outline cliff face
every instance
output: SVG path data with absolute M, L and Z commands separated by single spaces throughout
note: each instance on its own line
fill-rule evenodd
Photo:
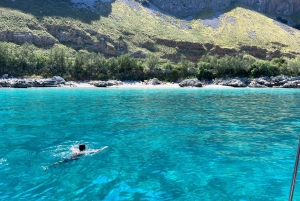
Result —
M 60 43 L 65 44 L 70 47 L 74 49 L 85 49 L 91 51 L 100 52 L 108 56 L 118 56 L 122 54 L 127 53 L 127 45 L 124 41 L 120 40 L 113 40 L 108 36 L 104 34 L 99 33 L 94 30 L 80 30 L 68 25 L 54 25 L 46 24 L 44 25 L 48 32 L 44 32 L 44 35 L 37 35 L 31 31 L 17 32 L 7 30 L 5 31 L 0 31 L 0 41 L 7 42 L 12 42 L 18 44 L 25 44 L 23 43 L 33 44 L 37 46 L 46 48 L 51 47 L 55 44 Z M 93 40 L 91 36 L 93 36 L 97 39 Z
M 47 49 L 57 45 L 68 47 L 75 50 L 84 50 L 98 52 L 107 57 L 113 57 L 128 53 L 136 57 L 144 57 L 148 54 L 154 54 L 177 62 L 183 54 L 189 60 L 195 62 L 204 55 L 208 53 L 222 55 L 236 55 L 241 52 L 263 59 L 270 59 L 283 56 L 288 57 L 298 56 L 300 52 L 300 31 L 279 22 L 259 12 L 254 12 L 253 10 L 270 13 L 287 14 L 300 10 L 300 0 L 237 0 L 252 7 L 246 8 L 237 4 L 230 6 L 234 0 L 148 0 L 152 2 L 148 7 L 143 6 L 138 0 L 94 0 L 93 2 L 112 2 L 106 14 L 101 14 L 94 12 L 97 6 L 77 9 L 80 2 L 92 2 L 87 0 L 78 0 L 76 4 L 60 4 L 66 0 L 51 0 L 62 6 L 61 10 L 54 4 L 44 4 L 52 6 L 48 7 L 41 6 L 31 10 L 24 4 L 15 4 L 10 0 L 1 0 L 0 4 L 0 42 L 8 42 L 20 45 L 25 43 L 33 44 L 39 48 Z M 196 14 L 203 9 L 208 8 L 218 11 L 230 7 L 226 12 L 215 12 L 216 16 L 195 20 L 183 20 L 160 12 L 162 9 L 177 16 L 189 16 Z M 206 9 L 202 16 L 214 14 Z M 31 0 L 32 4 L 37 4 L 41 0 Z M 7 6 L 1 6 L 5 1 Z M 156 9 L 151 4 L 157 5 Z
M 240 2 L 245 4 L 249 6 L 258 11 L 268 13 L 282 15 L 290 15 L 300 10 L 300 0 L 182 0 L 178 1 L 170 0 L 150 0 L 151 3 L 164 10 L 174 15 L 179 16 L 189 16 L 201 11 L 205 8 L 210 8 L 214 10 L 221 10 L 227 8 L 231 3 L 236 2 Z

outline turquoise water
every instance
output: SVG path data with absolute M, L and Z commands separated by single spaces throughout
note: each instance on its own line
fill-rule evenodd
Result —
M 90 88 L 86 89 L 59 88 L 55 89 L 0 89 L 1 106 L 0 111 L 0 200 L 205 200 L 238 200 L 242 201 L 253 200 L 271 201 L 288 199 L 300 127 L 300 90 L 274 89 L 115 89 Z M 101 153 L 82 156 L 77 160 L 54 166 L 50 165 L 70 155 L 72 145 L 85 143 L 88 149 L 96 149 L 106 145 L 110 147 Z M 296 184 L 294 200 L 300 200 L 300 176 Z

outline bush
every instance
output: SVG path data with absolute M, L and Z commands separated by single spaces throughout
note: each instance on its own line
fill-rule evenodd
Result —
M 162 80 L 176 81 L 180 78 L 186 78 L 190 76 L 196 76 L 200 79 L 211 79 L 216 77 L 233 76 L 250 76 L 255 77 L 264 75 L 271 76 L 282 74 L 287 75 L 300 75 L 300 57 L 292 60 L 288 60 L 283 58 L 276 58 L 271 61 L 257 61 L 251 57 L 240 54 L 234 57 L 227 55 L 221 58 L 217 55 L 204 55 L 199 61 L 196 68 L 194 63 L 190 62 L 182 54 L 181 59 L 178 63 L 173 63 L 166 61 L 163 65 L 159 65 L 160 58 L 154 54 L 147 57 L 146 60 L 134 58 L 127 54 L 106 59 L 103 55 L 91 52 L 81 50 L 74 54 L 70 54 L 68 49 L 55 47 L 47 51 L 41 52 L 35 46 L 27 44 L 20 46 L 0 42 L 0 74 L 8 74 L 14 76 L 22 76 L 41 75 L 45 77 L 50 77 L 56 75 L 69 79 L 85 80 L 88 79 L 100 79 L 104 80 L 111 79 L 118 79 L 122 80 L 126 79 L 141 80 L 156 77 Z
M 157 67 L 159 63 L 159 57 L 155 56 L 157 55 L 151 54 L 147 57 L 146 62 L 146 66 L 151 70 L 155 70 Z
M 277 74 L 278 73 L 286 75 L 289 75 L 290 73 L 287 67 L 288 63 L 286 59 L 282 58 L 276 58 L 272 60 L 272 64 L 276 66 L 278 70 Z
M 291 75 L 296 76 L 300 75 L 300 57 L 298 57 L 294 59 L 289 61 L 287 65 L 287 67 L 288 71 Z
M 198 75 L 196 75 L 199 80 L 204 79 L 210 80 L 213 79 L 213 73 L 207 69 L 200 69 L 197 74 Z
M 273 64 L 269 61 L 256 61 L 251 65 L 251 69 L 250 71 L 251 75 L 255 77 L 262 76 L 274 76 L 279 74 L 279 70 L 277 66 Z

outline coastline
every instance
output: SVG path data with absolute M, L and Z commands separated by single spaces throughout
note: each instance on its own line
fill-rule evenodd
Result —
M 161 81 L 155 78 L 149 80 L 141 81 L 121 81 L 117 80 L 99 81 L 81 81 L 77 82 L 73 81 L 66 81 L 62 78 L 58 76 L 54 76 L 54 77 L 46 79 L 27 78 L 15 79 L 17 78 L 9 79 L 0 79 L 0 88 L 20 88 L 53 87 L 69 87 L 90 88 L 97 87 L 104 88 L 102 87 L 113 88 L 186 88 L 184 87 L 195 88 L 248 88 L 246 87 L 255 88 L 300 88 L 300 76 L 296 77 L 290 77 L 284 76 L 277 77 L 245 78 L 230 78 L 222 79 L 224 78 L 214 79 L 211 81 L 200 81 L 196 78 L 190 79 L 184 79 L 179 83 L 167 82 Z
M 124 83 L 120 85 L 109 86 L 108 88 L 180 88 L 179 84 L 166 83 L 166 84 L 150 85 L 144 84 L 140 82 L 135 82 L 137 83 Z
M 171 88 L 181 88 L 178 83 L 173 83 L 175 84 L 169 83 L 162 84 L 156 85 L 149 85 L 143 84 L 140 82 L 135 82 L 131 83 L 125 83 L 118 85 L 109 86 L 106 88 L 139 88 L 152 89 Z M 82 82 L 80 83 L 75 83 L 73 87 L 84 88 L 99 88 L 87 82 Z M 235 87 L 219 85 L 211 84 L 207 84 L 209 85 L 205 85 L 202 87 L 199 88 L 210 88 L 215 89 L 229 88 L 233 88 Z M 199 87 L 187 87 L 190 88 L 197 88 Z M 66 86 L 64 87 L 68 87 L 70 86 Z
M 176 84 L 169 83 L 156 85 L 149 85 L 143 84 L 140 82 L 134 82 L 130 83 L 122 83 L 122 84 L 105 87 L 106 88 L 180 88 L 180 87 L 178 83 Z M 80 83 L 74 83 L 74 86 L 71 87 L 86 88 L 99 88 L 94 85 L 87 82 L 82 82 Z M 66 86 L 64 87 L 68 87 L 70 86 Z

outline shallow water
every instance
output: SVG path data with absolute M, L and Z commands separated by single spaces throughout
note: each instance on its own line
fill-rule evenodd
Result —
M 0 200 L 205 200 L 256 200 L 271 201 L 288 199 L 300 127 L 299 115 L 300 99 L 300 90 L 274 89 L 143 89 L 57 88 L 53 89 L 0 89 L 0 106 Z M 78 160 L 52 166 L 52 164 L 70 155 L 72 145 L 85 143 L 88 149 L 95 149 L 106 145 L 110 147 L 101 153 L 82 156 Z M 300 200 L 300 177 L 295 188 L 294 200 Z

